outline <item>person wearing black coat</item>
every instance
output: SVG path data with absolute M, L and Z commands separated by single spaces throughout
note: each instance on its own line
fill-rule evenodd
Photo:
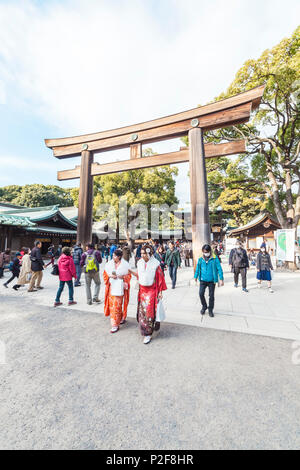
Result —
M 267 253 L 265 244 L 262 244 L 260 251 L 257 256 L 257 271 L 258 287 L 260 288 L 262 284 L 262 281 L 267 281 L 268 283 L 269 292 L 272 293 L 274 292 L 272 288 L 272 278 L 271 271 L 273 271 L 273 267 L 270 255 Z
M 231 270 L 234 274 L 234 285 L 237 289 L 239 278 L 239 274 L 241 274 L 242 280 L 242 288 L 243 292 L 248 292 L 247 287 L 247 270 L 249 267 L 249 259 L 246 251 L 243 247 L 243 243 L 241 241 L 237 241 L 236 248 L 232 249 L 230 253 L 229 260 L 229 265 L 231 266 Z
M 36 241 L 34 245 L 35 245 L 31 252 L 31 268 L 33 272 L 29 286 L 28 291 L 29 292 L 34 292 L 36 289 L 43 289 L 44 288 L 40 286 L 43 276 L 44 263 L 42 258 L 41 251 L 42 244 L 40 241 Z M 35 283 L 36 284 L 36 288 L 35 290 Z
M 154 257 L 160 262 L 160 266 L 162 270 L 164 276 L 165 274 L 166 265 L 165 262 L 165 254 L 164 249 L 162 245 L 159 245 L 157 248 L 156 253 L 155 251 Z
M 19 277 L 20 271 L 20 260 L 22 256 L 20 252 L 17 252 L 13 261 L 13 263 L 11 269 L 12 274 L 10 279 L 6 282 L 4 283 L 4 287 L 8 288 L 8 284 L 14 280 L 14 279 Z

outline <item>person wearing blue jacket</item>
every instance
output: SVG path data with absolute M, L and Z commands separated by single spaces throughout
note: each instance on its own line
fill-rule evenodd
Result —
M 220 261 L 217 257 L 212 254 L 212 250 L 209 244 L 205 244 L 202 249 L 203 256 L 199 258 L 196 269 L 194 279 L 195 277 L 196 284 L 199 279 L 200 283 L 200 287 L 199 294 L 202 306 L 201 313 L 203 316 L 208 308 L 210 317 L 214 317 L 214 312 L 213 314 L 215 299 L 215 286 L 218 282 L 219 286 L 224 286 L 224 279 L 223 272 Z M 205 297 L 205 292 L 207 287 L 209 290 L 209 306 L 208 306 Z
M 113 243 L 110 248 L 110 259 L 114 258 L 113 257 L 113 255 L 117 248 L 117 245 Z

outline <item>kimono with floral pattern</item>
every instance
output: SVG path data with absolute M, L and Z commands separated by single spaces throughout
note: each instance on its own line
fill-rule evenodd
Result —
M 121 321 L 126 319 L 130 293 L 130 286 L 131 274 L 124 276 L 124 296 L 112 296 L 110 293 L 110 279 L 108 274 L 104 271 L 103 275 L 105 286 L 105 301 L 104 310 L 105 316 L 110 316 L 111 322 L 112 327 L 118 327 Z
M 164 276 L 162 270 L 159 265 L 155 274 L 155 280 L 152 286 L 139 286 L 138 301 L 137 315 L 137 319 L 139 323 L 142 336 L 151 336 L 154 330 L 155 322 L 158 300 L 158 296 L 162 291 L 167 290 L 167 288 Z

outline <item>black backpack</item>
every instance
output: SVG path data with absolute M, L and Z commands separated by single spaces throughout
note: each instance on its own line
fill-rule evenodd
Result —
M 59 274 L 59 268 L 57 264 L 54 264 L 51 274 L 55 276 L 58 276 Z

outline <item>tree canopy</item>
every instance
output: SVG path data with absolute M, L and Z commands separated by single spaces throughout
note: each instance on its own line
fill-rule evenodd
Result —
M 55 205 L 59 205 L 62 207 L 72 206 L 74 202 L 69 189 L 65 189 L 58 186 L 53 185 L 31 184 L 33 185 L 17 186 L 18 185 L 7 186 L 0 188 L 0 201 L 7 202 L 26 207 L 39 207 Z
M 259 59 L 248 60 L 241 68 L 227 91 L 219 96 L 217 100 L 223 99 L 265 83 L 265 91 L 261 106 L 254 114 L 251 124 L 233 127 L 219 131 L 207 133 L 207 140 L 216 142 L 233 140 L 241 137 L 246 139 L 247 145 L 247 154 L 238 158 L 233 167 L 230 163 L 225 170 L 221 168 L 219 174 L 209 175 L 209 180 L 221 189 L 220 195 L 213 201 L 225 208 L 229 207 L 241 190 L 241 203 L 244 207 L 247 217 L 251 215 L 256 205 L 258 211 L 265 207 L 274 211 L 281 225 L 286 228 L 296 227 L 300 220 L 300 162 L 299 158 L 300 142 L 300 27 L 298 27 L 292 36 L 283 40 L 276 46 L 265 51 Z M 239 216 L 233 214 L 238 223 Z M 214 195 L 219 195 L 216 189 Z

